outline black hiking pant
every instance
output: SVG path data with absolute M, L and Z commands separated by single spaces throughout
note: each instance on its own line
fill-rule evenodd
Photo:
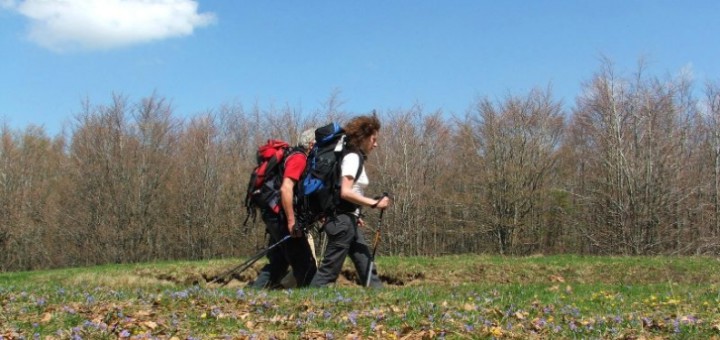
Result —
M 268 264 L 263 267 L 252 285 L 253 288 L 282 288 L 281 281 L 288 272 L 288 268 L 292 267 L 294 277 L 298 287 L 304 287 L 309 285 L 316 271 L 316 263 L 309 245 L 305 237 L 290 238 L 271 250 L 267 253 Z M 266 225 L 266 230 L 269 236 L 269 245 L 274 244 L 289 234 L 286 221 L 283 214 L 275 214 L 271 212 L 263 212 L 262 217 Z
M 335 282 L 341 272 L 346 256 L 349 256 L 355 267 L 359 280 L 359 284 L 364 285 L 367 279 L 367 269 L 371 256 L 371 252 L 362 234 L 358 229 L 357 218 L 354 214 L 339 214 L 328 219 L 322 228 L 328 237 L 328 243 L 321 263 L 310 285 L 313 287 L 323 287 Z M 375 266 L 373 266 L 370 287 L 378 288 L 382 287 L 382 283 L 379 278 Z

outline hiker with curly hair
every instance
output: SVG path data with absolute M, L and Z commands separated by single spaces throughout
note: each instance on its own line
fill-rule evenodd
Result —
M 370 287 L 378 288 L 383 286 L 373 265 L 372 273 L 367 273 L 368 264 L 371 259 L 371 251 L 358 227 L 364 226 L 360 208 L 387 209 L 392 202 L 388 196 L 377 199 L 365 196 L 364 192 L 370 183 L 364 166 L 364 162 L 374 149 L 378 147 L 378 139 L 380 127 L 380 122 L 376 115 L 354 117 L 343 127 L 346 135 L 346 152 L 342 160 L 341 169 L 340 203 L 334 215 L 326 218 L 323 229 L 328 238 L 327 248 L 317 271 L 310 284 L 311 287 L 323 287 L 335 282 L 340 274 L 345 258 L 349 256 L 355 267 L 361 282 L 366 282 L 370 274 Z

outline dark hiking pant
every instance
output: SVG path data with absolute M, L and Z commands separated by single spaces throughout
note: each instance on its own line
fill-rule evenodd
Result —
M 367 267 L 369 263 L 371 255 L 370 249 L 364 239 L 362 233 L 358 230 L 357 219 L 353 214 L 339 214 L 336 216 L 328 219 L 323 228 L 328 237 L 328 243 L 321 263 L 310 285 L 313 287 L 324 287 L 336 281 L 342 269 L 346 256 L 349 256 L 355 267 L 358 274 L 359 284 L 364 285 L 367 279 Z M 382 283 L 379 278 L 375 267 L 373 266 L 371 277 L 370 286 L 376 288 L 382 287 Z
M 316 271 L 316 264 L 309 245 L 305 237 L 290 238 L 268 252 L 267 256 L 268 262 L 261 270 L 252 286 L 254 288 L 282 288 L 281 281 L 287 273 L 289 267 L 292 267 L 294 277 L 298 287 L 304 287 L 309 285 Z M 276 243 L 284 237 L 289 234 L 286 226 L 285 217 L 281 214 L 267 213 L 263 213 L 262 216 L 266 226 L 266 230 L 269 235 L 269 245 Z

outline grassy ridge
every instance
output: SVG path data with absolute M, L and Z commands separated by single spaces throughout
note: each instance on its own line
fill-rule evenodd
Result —
M 365 290 L 352 284 L 354 270 L 346 263 L 345 277 L 336 288 L 256 291 L 244 287 L 255 276 L 252 269 L 225 287 L 206 284 L 207 279 L 236 264 L 238 260 L 154 263 L 0 274 L 0 335 L 6 338 L 81 338 L 85 339 L 148 338 L 168 339 L 207 338 L 343 338 L 349 334 L 364 338 L 614 338 L 710 338 L 720 336 L 720 274 L 717 270 L 718 259 L 702 257 L 613 257 L 541 256 L 517 258 L 489 256 L 449 256 L 445 257 L 383 257 L 378 260 L 381 275 L 388 285 L 383 290 Z

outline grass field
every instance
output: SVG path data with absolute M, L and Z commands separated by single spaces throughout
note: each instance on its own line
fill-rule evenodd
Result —
M 445 257 L 381 257 L 377 262 L 386 289 L 368 290 L 354 285 L 354 271 L 347 262 L 341 279 L 335 288 L 257 291 L 244 287 L 253 278 L 262 261 L 224 286 L 207 283 L 215 276 L 239 263 L 239 259 L 202 262 L 150 263 L 0 274 L 0 339 L 265 339 L 274 338 L 339 339 L 354 338 L 403 339 L 443 338 L 454 339 L 497 338 L 508 339 L 697 339 L 720 338 L 720 276 L 718 259 L 703 257 L 613 257 L 539 256 L 518 258 L 490 256 L 449 256 Z

